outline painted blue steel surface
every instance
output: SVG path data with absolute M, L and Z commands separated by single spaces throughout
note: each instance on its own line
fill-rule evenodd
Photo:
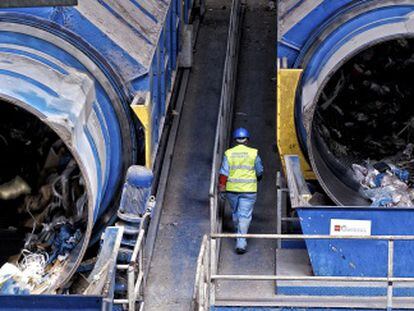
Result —
M 155 156 L 167 107 L 168 97 L 172 88 L 178 64 L 180 22 L 183 2 L 178 0 L 81 0 L 77 6 L 57 7 L 37 7 L 0 9 L 0 99 L 23 107 L 40 118 L 59 134 L 71 150 L 80 165 L 89 194 L 89 217 L 83 245 L 87 245 L 95 223 L 96 229 L 95 237 L 99 239 L 100 231 L 114 215 L 118 207 L 116 203 L 122 188 L 122 181 L 130 165 L 144 163 L 143 153 L 142 128 L 129 107 L 135 96 L 141 96 L 151 108 L 152 118 L 152 155 Z M 86 248 L 82 246 L 82 250 L 78 254 L 80 259 Z M 187 8 L 193 1 L 186 1 Z
M 96 188 L 95 219 L 98 214 L 101 205 L 107 206 L 114 193 L 119 176 L 117 176 L 122 169 L 122 155 L 120 125 L 109 95 L 97 79 L 88 79 L 85 74 L 92 76 L 88 69 L 75 58 L 63 50 L 45 41 L 26 34 L 19 34 L 11 32 L 0 31 L 0 45 L 5 46 L 0 52 L 0 58 L 4 61 L 0 66 L 0 71 L 3 81 L 0 85 L 0 92 L 3 97 L 26 104 L 30 108 L 47 117 L 55 119 L 62 117 L 62 122 L 70 122 L 72 127 L 81 126 L 79 118 L 85 108 L 90 104 L 94 115 L 98 119 L 101 133 L 94 137 L 90 132 L 90 128 L 84 127 L 86 139 L 90 146 L 89 151 L 94 154 L 89 157 L 94 163 L 95 167 L 91 168 L 95 176 L 96 182 Z M 88 91 L 96 94 L 90 103 L 85 97 L 83 103 L 74 101 L 82 99 L 77 97 L 72 99 L 66 96 L 67 90 L 61 88 L 72 87 L 76 84 L 75 78 L 80 78 L 81 75 L 85 83 L 91 83 L 91 87 Z M 105 144 L 106 150 L 97 151 L 96 140 L 101 139 Z M 39 77 L 40 72 L 56 71 L 60 73 L 49 77 Z M 54 78 L 70 81 L 67 85 L 50 81 Z M 100 153 L 106 153 L 106 161 L 100 158 Z M 6 69 L 5 62 L 11 62 L 11 68 Z M 84 108 L 79 104 L 84 104 Z
M 103 1 L 97 0 L 85 0 L 79 2 L 79 6 L 69 7 L 50 7 L 3 9 L 3 13 L 21 14 L 22 17 L 35 17 L 40 18 L 40 22 L 44 24 L 51 23 L 49 27 L 62 27 L 85 41 L 103 56 L 116 70 L 121 76 L 123 84 L 132 83 L 137 78 L 149 72 L 155 50 L 159 47 L 159 35 L 164 31 L 167 14 L 171 14 L 170 8 L 176 4 L 177 0 L 162 1 L 150 0 L 141 1 L 131 0 L 120 0 L 116 1 L 108 0 Z M 130 46 L 127 42 L 141 44 L 137 46 Z M 116 26 L 122 27 L 113 32 L 112 28 Z
M 312 59 L 308 62 L 303 78 L 306 80 L 316 78 L 320 72 L 321 68 L 321 64 L 331 57 L 345 42 L 349 42 L 351 40 L 357 35 L 375 28 L 390 24 L 399 23 L 406 20 L 406 16 L 414 11 L 414 5 L 411 6 L 397 6 L 390 8 L 383 8 L 375 10 L 359 16 L 341 25 L 341 27 L 336 29 L 331 34 L 322 44 L 320 44 L 317 50 L 313 52 Z M 294 66 L 301 66 L 303 58 L 306 53 L 306 49 L 299 54 Z
M 154 0 L 85 0 L 79 2 L 79 6 L 67 7 L 49 7 L 0 9 L 0 55 L 4 56 L 4 63 L 8 62 L 11 57 L 17 66 L 21 59 L 29 60 L 31 64 L 24 70 L 5 69 L 0 63 L 0 74 L 17 84 L 23 81 L 27 91 L 12 89 L 9 84 L 4 83 L 0 84 L 0 90 L 3 97 L 25 103 L 41 115 L 49 117 L 53 114 L 70 115 L 72 126 L 79 121 L 80 115 L 72 114 L 69 108 L 65 107 L 63 90 L 46 79 L 41 79 L 37 76 L 41 70 L 47 72 L 53 70 L 59 72 L 61 78 L 72 80 L 72 84 L 88 82 L 93 85 L 88 98 L 95 119 L 93 125 L 84 128 L 85 143 L 90 154 L 84 161 L 91 174 L 90 183 L 95 192 L 94 219 L 103 213 L 117 192 L 127 166 L 141 160 L 137 159 L 139 144 L 136 137 L 136 129 L 129 106 L 136 92 L 149 92 L 152 100 L 153 139 L 152 144 L 155 153 L 160 135 L 160 130 L 166 111 L 167 96 L 172 87 L 179 49 L 179 16 L 181 9 L 179 0 L 158 1 Z M 81 75 L 85 75 L 85 81 L 76 80 Z M 186 1 L 187 8 L 192 1 Z M 51 106 L 51 100 L 58 103 Z
M 222 307 L 218 306 L 216 307 L 212 307 L 211 310 L 214 311 L 328 311 L 326 310 L 333 311 L 356 311 L 354 310 L 363 311 L 383 311 L 383 309 L 361 309 L 339 308 L 309 308 L 287 307 Z M 404 310 L 398 309 L 393 309 L 391 310 L 398 311 L 402 311 Z
M 1 310 L 8 311 L 27 311 L 31 310 L 35 311 L 40 310 L 52 310 L 59 311 L 64 310 L 101 311 L 103 304 L 103 298 L 98 296 L 56 295 L 9 295 L 11 296 L 2 295 L 0 298 L 0 302 Z
M 289 24 L 281 30 L 279 36 L 277 53 L 279 58 L 287 58 L 289 67 L 303 68 L 304 72 L 298 90 L 306 90 L 298 93 L 296 109 L 296 123 L 299 133 L 299 138 L 305 153 L 307 146 L 307 130 L 302 121 L 302 113 L 304 106 L 309 104 L 319 93 L 311 94 L 304 87 L 315 88 L 321 88 L 327 75 L 320 76 L 321 71 L 333 55 L 349 44 L 350 51 L 345 52 L 342 58 L 335 59 L 334 63 L 338 65 L 353 55 L 359 50 L 365 48 L 364 44 L 356 43 L 351 46 L 351 42 L 358 36 L 374 31 L 379 39 L 372 35 L 372 39 L 378 41 L 400 34 L 414 36 L 414 31 L 409 27 L 395 27 L 395 31 L 389 31 L 390 27 L 405 22 L 414 11 L 414 5 L 405 1 L 389 1 L 359 0 L 355 1 L 347 0 L 334 1 L 328 0 L 315 1 L 311 0 L 300 1 L 280 17 L 282 24 Z M 288 23 L 290 18 L 295 21 L 292 25 Z M 371 39 L 367 34 L 366 42 L 367 44 Z M 306 11 L 302 16 L 300 11 Z M 311 97 L 304 98 L 304 94 Z
M 189 23 L 191 10 L 192 9 L 194 0 L 184 0 L 184 4 L 185 10 L 184 9 L 185 15 L 185 19 L 186 23 Z
M 383 287 L 367 286 L 363 283 L 359 286 L 352 286 L 354 287 L 347 286 L 345 282 L 344 282 L 343 286 L 333 286 L 328 282 L 324 284 L 326 285 L 310 286 L 303 284 L 299 286 L 279 284 L 276 287 L 276 293 L 280 295 L 298 295 L 321 296 L 371 296 L 369 297 L 377 296 L 381 296 L 385 297 L 387 294 L 387 288 L 385 284 Z M 393 297 L 414 297 L 414 288 L 410 287 L 402 287 L 397 288 L 393 287 Z
M 278 40 L 278 57 L 288 57 L 289 65 L 292 66 L 302 49 L 308 42 L 309 38 L 311 38 L 316 31 L 340 9 L 355 1 L 349 0 L 345 0 L 335 1 L 325 0 L 308 14 L 301 19 L 286 33 Z M 287 12 L 284 14 L 289 15 L 294 15 L 301 6 L 313 0 L 304 0 L 299 2 Z M 357 1 L 361 3 L 365 1 Z
M 331 286 L 327 282 L 326 286 L 289 286 L 281 285 L 277 286 L 276 290 L 277 294 L 284 295 L 298 295 L 321 296 L 387 296 L 387 287 L 364 287 L 363 284 L 359 287 Z M 402 296 L 412 296 L 414 290 L 412 290 L 411 295 L 407 292 Z M 394 294 L 398 293 L 394 290 Z
M 119 217 L 127 222 L 140 223 L 142 219 L 142 215 L 146 212 L 148 200 L 151 194 L 151 187 L 153 179 L 153 174 L 151 170 L 141 166 L 134 165 L 129 168 L 127 174 L 126 182 L 124 183 L 120 205 L 118 213 Z
M 383 277 L 387 275 L 387 266 L 388 254 L 387 241 L 349 240 L 339 240 L 306 240 L 307 247 L 314 274 L 322 276 L 362 276 Z M 297 208 L 300 219 L 303 233 L 307 235 L 316 234 L 330 235 L 330 219 L 371 220 L 371 235 L 414 235 L 414 209 L 390 209 L 368 208 L 315 208 Z M 394 241 L 394 277 L 414 277 L 414 242 L 408 241 Z
M 305 249 L 306 247 L 306 245 L 304 241 L 302 240 L 284 240 L 286 241 L 281 241 L 281 248 L 286 249 Z
M 147 188 L 151 187 L 153 176 L 152 171 L 144 167 L 140 166 L 131 166 L 128 170 L 127 174 L 126 181 L 129 184 L 136 187 L 143 187 Z
M 359 30 L 353 20 L 340 19 L 353 10 L 358 10 L 363 6 L 367 6 L 367 4 L 375 2 L 374 0 L 340 0 L 338 1 L 324 0 L 301 18 L 299 17 L 297 22 L 289 29 L 281 34 L 278 41 L 278 57 L 287 57 L 289 66 L 300 66 L 300 61 L 307 48 L 318 39 L 318 35 L 324 29 L 331 27 L 333 23 L 337 23 L 340 20 L 340 28 L 353 22 L 354 26 L 348 27 L 348 31 L 351 32 Z M 396 15 L 395 10 L 404 7 L 413 7 L 410 5 L 401 5 L 396 0 L 394 5 L 387 5 L 385 9 L 378 9 L 368 10 L 358 17 L 362 21 L 361 25 L 372 28 L 377 27 L 375 24 L 370 24 L 370 18 L 364 14 L 375 15 L 377 21 L 384 21 L 388 18 Z M 285 18 L 290 15 L 298 14 L 298 11 L 304 9 L 302 8 L 313 1 L 310 0 L 300 1 L 279 19 Z M 348 42 L 351 38 L 345 36 L 340 39 Z M 331 45 L 331 48 L 337 49 L 340 46 Z M 406 15 L 403 12 L 401 16 Z M 339 42 L 337 37 L 337 43 Z

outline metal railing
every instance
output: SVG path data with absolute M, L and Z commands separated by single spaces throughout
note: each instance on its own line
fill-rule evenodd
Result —
M 223 205 L 218 196 L 217 189 L 217 184 L 218 174 L 222 159 L 223 154 L 228 145 L 230 137 L 230 132 L 232 124 L 233 110 L 233 104 L 234 100 L 238 60 L 238 49 L 241 31 L 241 18 L 243 9 L 241 0 L 233 0 L 231 9 L 226 52 L 220 101 L 219 108 L 219 113 L 217 123 L 212 166 L 210 187 L 209 191 L 210 203 L 210 218 L 211 232 L 219 232 L 222 224 L 221 214 L 223 209 Z
M 230 138 L 230 131 L 232 126 L 233 108 L 237 75 L 238 57 L 238 50 L 241 33 L 241 21 L 244 9 L 242 0 L 233 0 L 231 9 L 224 68 L 218 118 L 217 121 L 212 166 L 209 194 L 210 216 L 210 233 L 222 232 L 222 218 L 224 210 L 224 202 L 219 198 L 217 188 L 218 178 L 218 174 L 224 151 L 228 147 Z M 194 310 L 207 310 L 210 305 L 210 301 L 214 300 L 215 292 L 215 288 L 211 286 L 210 271 L 208 271 L 212 261 L 215 262 L 218 260 L 219 252 L 210 252 L 211 248 L 207 238 L 200 251 L 201 258 L 197 271 L 193 304 Z M 207 290 L 208 294 L 201 293 L 201 289 Z M 214 245 L 214 251 L 216 248 L 216 241 L 211 241 Z
M 240 237 L 252 239 L 292 240 L 363 240 L 388 241 L 387 248 L 388 246 L 387 277 L 373 277 L 341 276 L 302 276 L 280 275 L 221 275 L 217 273 L 218 269 L 218 261 L 212 261 L 210 271 L 211 271 L 210 279 L 213 287 L 216 280 L 253 281 L 267 281 L 271 280 L 278 281 L 319 281 L 336 282 L 340 281 L 345 282 L 387 282 L 386 308 L 391 310 L 393 303 L 393 283 L 398 282 L 405 283 L 409 282 L 414 284 L 414 277 L 394 277 L 394 241 L 414 241 L 414 235 L 388 235 L 366 236 L 345 236 L 323 235 L 282 234 L 242 234 L 216 233 L 211 235 L 211 253 L 218 251 L 212 248 L 217 244 L 213 243 L 218 239 L 229 238 L 238 238 Z M 215 258 L 211 256 L 212 260 Z
M 114 299 L 114 305 L 124 305 L 130 311 L 143 310 L 144 305 L 143 296 L 145 269 L 144 261 L 145 243 L 145 225 L 149 220 L 150 214 L 148 211 L 142 218 L 139 232 L 137 236 L 130 260 L 128 264 L 117 264 L 117 270 L 126 272 L 127 278 L 127 293 L 126 298 L 120 299 Z
M 242 234 L 220 233 L 212 233 L 210 237 L 204 236 L 197 264 L 196 280 L 194 289 L 193 304 L 193 310 L 201 311 L 208 310 L 209 306 L 215 304 L 215 294 L 213 291 L 217 282 L 221 280 L 234 281 L 312 281 L 339 282 L 371 282 L 386 283 L 387 288 L 387 292 L 386 296 L 379 296 L 385 298 L 382 307 L 390 311 L 393 306 L 393 294 L 394 283 L 409 283 L 414 286 L 414 277 L 394 277 L 394 241 L 414 241 L 414 235 L 405 235 L 351 236 L 317 235 L 287 234 Z M 225 238 L 233 239 L 240 237 L 251 239 L 294 240 L 360 240 L 387 241 L 388 252 L 387 269 L 387 275 L 383 277 L 355 276 L 315 276 L 297 275 L 299 276 L 271 274 L 267 275 L 218 274 L 218 260 L 216 255 L 218 252 L 218 245 L 217 240 Z M 294 301 L 302 296 L 289 295 L 285 296 L 276 295 L 274 300 L 276 301 L 278 297 L 283 297 L 285 301 Z M 274 285 L 276 290 L 277 284 Z
M 209 245 L 209 240 L 207 236 L 208 235 L 204 235 L 197 262 L 197 266 L 196 275 L 193 294 L 192 304 L 192 310 L 199 311 L 205 311 L 209 310 L 210 303 L 209 299 L 210 293 L 210 274 L 209 270 L 210 266 L 209 253 L 210 250 Z
M 281 234 L 282 228 L 281 222 L 277 229 L 278 234 L 247 234 L 243 235 L 222 233 L 222 215 L 224 206 L 218 195 L 217 186 L 218 173 L 224 151 L 228 145 L 233 113 L 234 90 L 236 82 L 238 50 L 242 9 L 242 0 L 233 0 L 232 5 L 225 63 L 218 118 L 217 123 L 209 194 L 211 234 L 210 238 L 204 237 L 198 258 L 193 297 L 193 310 L 208 310 L 210 305 L 214 305 L 216 282 L 220 280 L 247 281 L 319 281 L 336 282 L 340 281 L 349 282 L 353 281 L 366 282 L 382 282 L 387 283 L 387 292 L 385 306 L 388 309 L 392 308 L 393 300 L 393 286 L 395 282 L 414 282 L 414 278 L 406 277 L 394 277 L 394 241 L 414 241 L 414 236 L 343 236 L 315 235 Z M 386 277 L 358 277 L 336 276 L 309 276 L 265 275 L 219 275 L 218 270 L 218 265 L 220 246 L 220 240 L 224 238 L 237 238 L 239 237 L 254 239 L 271 239 L 279 242 L 283 240 L 327 240 L 339 239 L 358 240 L 377 240 L 388 241 L 388 250 L 387 273 Z M 278 205 L 283 204 L 289 193 L 293 206 L 299 206 L 308 202 L 310 195 L 300 175 L 294 174 L 288 176 L 289 191 L 283 183 L 278 188 Z M 278 215 L 278 219 L 292 220 L 280 211 Z

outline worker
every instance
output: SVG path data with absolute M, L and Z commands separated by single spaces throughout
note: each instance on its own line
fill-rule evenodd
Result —
M 235 231 L 239 234 L 247 234 L 252 218 L 253 210 L 257 195 L 257 183 L 262 179 L 263 173 L 263 169 L 262 162 L 258 154 L 258 150 L 247 146 L 250 138 L 249 132 L 244 128 L 237 128 L 233 134 L 233 139 L 235 140 L 236 146 L 227 150 L 224 155 L 219 175 L 219 190 L 221 194 L 224 194 L 232 209 L 232 215 Z M 247 242 L 245 238 L 238 238 L 235 249 L 237 254 L 244 254 L 247 250 Z

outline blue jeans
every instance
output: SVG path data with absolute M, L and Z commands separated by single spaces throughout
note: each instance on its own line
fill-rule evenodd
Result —
M 252 219 L 252 215 L 255 202 L 257 197 L 256 193 L 241 193 L 227 192 L 226 197 L 232 209 L 232 216 L 235 228 L 238 234 L 247 234 Z M 236 248 L 246 249 L 247 243 L 245 238 L 237 238 Z

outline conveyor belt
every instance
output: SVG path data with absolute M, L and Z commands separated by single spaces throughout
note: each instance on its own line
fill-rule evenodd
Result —
M 190 75 L 171 165 L 171 170 L 167 184 L 158 233 L 156 241 L 144 297 L 146 311 L 179 310 L 186 310 L 190 308 L 196 264 L 199 248 L 203 234 L 208 233 L 210 228 L 209 221 L 208 188 L 209 188 L 213 146 L 220 94 L 230 7 L 229 1 L 217 0 L 210 0 L 208 4 L 207 12 L 203 21 L 200 25 L 193 66 Z

